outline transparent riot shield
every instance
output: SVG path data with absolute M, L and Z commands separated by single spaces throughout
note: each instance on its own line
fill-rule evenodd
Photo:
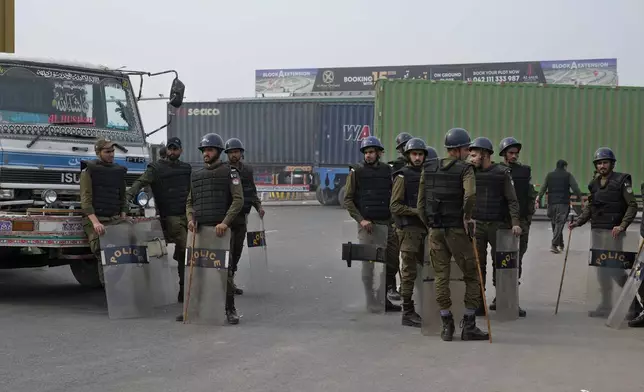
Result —
M 591 242 L 588 266 L 586 303 L 589 317 L 607 318 L 618 301 L 618 297 L 628 279 L 628 270 L 633 267 L 638 250 L 639 234 L 635 233 L 623 232 L 615 239 L 612 235 L 612 230 L 602 229 L 591 229 Z
M 109 318 L 113 319 L 134 318 L 152 316 L 154 304 L 152 298 L 150 287 L 150 269 L 145 246 L 138 245 L 139 241 L 136 237 L 133 223 L 126 221 L 111 225 L 105 225 L 105 232 L 99 239 L 101 250 L 102 263 Z
M 429 236 L 425 243 L 425 260 L 423 268 L 423 284 L 421 304 L 421 335 L 430 336 L 440 335 L 442 324 L 440 313 L 440 307 L 436 301 L 435 288 L 435 271 L 431 262 L 430 256 Z M 455 320 L 462 318 L 465 310 L 464 300 L 465 294 L 465 284 L 463 278 L 463 274 L 461 270 L 452 258 L 450 262 L 450 277 L 449 286 L 450 296 L 452 303 L 451 311 Z
M 609 315 L 606 324 L 609 327 L 617 329 L 621 328 L 625 321 L 626 317 L 635 301 L 638 301 L 637 294 L 644 278 L 644 257 L 642 254 L 642 245 L 640 245 L 637 259 L 633 267 L 630 271 L 628 278 L 615 305 Z
M 343 225 L 343 238 L 348 242 L 342 243 L 342 260 L 346 261 L 348 267 L 351 268 L 358 264 L 361 271 L 360 275 L 361 283 L 355 282 L 351 288 L 352 293 L 350 307 L 364 308 L 373 313 L 381 313 L 385 311 L 386 291 L 386 281 L 385 266 L 388 225 L 372 225 L 371 234 L 364 229 L 356 222 L 350 222 Z M 363 291 L 361 296 L 357 291 Z
M 247 230 L 247 240 L 248 254 L 250 265 L 250 290 L 256 293 L 266 293 L 268 285 L 268 268 L 267 245 L 263 220 L 257 212 L 252 212 L 248 215 Z
M 224 237 L 216 237 L 215 226 L 199 226 L 196 235 L 189 231 L 187 244 L 184 295 L 184 319 L 187 323 L 213 325 L 222 325 L 226 322 L 225 309 L 225 302 L 230 252 L 230 230 L 226 230 Z
M 515 320 L 519 318 L 518 268 L 519 248 L 519 237 L 515 236 L 510 229 L 498 229 L 496 233 L 496 247 L 494 257 L 494 264 L 496 279 L 496 320 Z
M 171 256 L 168 254 L 166 241 L 165 241 L 161 223 L 158 219 L 149 219 L 136 222 L 134 225 L 135 234 L 138 241 L 138 245 L 146 247 L 148 255 L 151 285 L 150 286 L 153 303 L 155 307 L 165 306 L 177 303 L 177 293 L 179 289 L 177 273 L 173 273 L 170 263 Z

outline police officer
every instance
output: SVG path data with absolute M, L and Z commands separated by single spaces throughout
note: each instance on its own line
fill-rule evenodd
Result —
M 392 173 L 390 165 L 379 162 L 384 149 L 378 137 L 370 136 L 362 140 L 360 150 L 364 155 L 364 163 L 352 166 L 346 181 L 344 204 L 351 217 L 365 230 L 370 231 L 374 224 L 384 225 L 388 227 L 386 262 L 386 283 L 388 297 L 394 300 L 401 300 L 395 288 L 399 262 L 399 248 L 398 239 L 392 225 L 392 217 L 389 207 L 392 185 Z M 400 312 L 401 307 L 392 303 L 388 298 L 385 304 L 385 311 Z M 372 297 L 371 290 L 372 282 L 365 282 L 365 288 L 368 292 L 368 299 Z
M 633 320 L 629 321 L 629 326 L 632 327 L 638 327 L 636 328 L 644 327 L 644 312 L 640 312 L 640 314 L 636 317 Z M 640 226 L 640 236 L 644 238 L 644 220 L 642 218 Z M 644 299 L 644 285 L 641 285 L 639 291 L 640 297 Z M 644 194 L 644 181 L 641 185 L 641 194 Z M 639 307 L 641 310 L 641 305 Z M 636 305 L 633 306 L 637 307 Z
M 469 148 L 470 152 L 470 162 L 475 166 L 476 188 L 476 202 L 473 216 L 476 222 L 476 240 L 484 287 L 486 283 L 487 257 L 487 247 L 489 242 L 491 248 L 493 256 L 496 250 L 496 231 L 511 226 L 514 235 L 520 236 L 521 232 L 519 216 L 519 206 L 509 169 L 505 166 L 491 162 L 491 157 L 494 153 L 492 143 L 488 138 L 480 137 L 473 140 Z M 477 316 L 485 316 L 485 311 L 481 303 L 477 311 Z M 519 317 L 525 317 L 526 313 L 523 309 L 519 308 Z M 493 264 L 493 284 L 496 285 L 495 269 Z M 489 308 L 495 309 L 496 297 Z
M 223 139 L 218 134 L 210 133 L 204 135 L 198 148 L 202 152 L 205 166 L 192 174 L 190 191 L 187 199 L 186 208 L 188 223 L 188 230 L 195 231 L 195 224 L 210 226 L 215 226 L 217 236 L 223 236 L 242 209 L 244 201 L 242 185 L 239 173 L 235 168 L 220 161 L 220 156 L 224 148 Z M 232 268 L 229 263 L 225 310 L 228 324 L 238 324 L 239 322 L 234 302 L 232 275 Z M 183 315 L 177 316 L 177 321 L 183 321 Z
M 404 155 L 404 149 L 406 144 L 413 136 L 407 132 L 403 132 L 398 134 L 396 138 L 396 150 L 398 151 L 399 155 L 397 159 L 393 161 L 387 162 L 392 168 L 394 172 L 395 172 L 403 168 L 408 163 Z
M 390 208 L 397 230 L 399 241 L 402 261 L 401 282 L 401 292 L 403 312 L 402 319 L 402 325 L 416 327 L 421 327 L 421 317 L 416 313 L 414 304 L 412 300 L 414 285 L 417 275 L 417 265 L 424 262 L 424 239 L 427 233 L 427 229 L 418 215 L 417 205 L 419 184 L 422 167 L 427 152 L 425 142 L 418 138 L 411 138 L 405 146 L 404 153 L 407 160 L 407 165 L 394 173 L 394 180 Z
M 95 144 L 94 148 L 97 159 L 81 162 L 80 189 L 81 208 L 83 212 L 82 224 L 88 239 L 91 251 L 98 261 L 98 265 L 94 263 L 87 268 L 92 271 L 97 267 L 100 283 L 104 284 L 102 271 L 99 237 L 105 233 L 105 226 L 117 223 L 121 219 L 125 218 L 129 209 L 126 197 L 126 186 L 125 175 L 127 171 L 126 167 L 114 163 L 114 143 L 108 139 L 100 138 Z
M 472 219 L 475 203 L 476 185 L 473 167 L 465 162 L 469 154 L 470 137 L 467 131 L 461 128 L 453 128 L 446 133 L 444 145 L 448 153 L 447 158 L 425 162 L 421 175 L 418 196 L 418 211 L 424 222 L 430 229 L 429 238 L 431 263 L 435 273 L 435 283 L 436 299 L 439 306 L 442 322 L 441 338 L 445 341 L 452 341 L 455 329 L 453 317 L 450 309 L 452 304 L 449 288 L 451 258 L 453 257 L 462 272 L 466 289 L 464 300 L 466 309 L 462 323 L 461 340 L 486 340 L 490 337 L 476 326 L 476 310 L 482 301 L 475 256 L 468 233 L 473 236 L 476 231 L 476 222 Z
M 242 162 L 242 158 L 245 150 L 242 141 L 236 138 L 232 138 L 226 141 L 224 151 L 227 155 L 229 165 L 238 171 L 241 179 L 244 199 L 244 204 L 240 214 L 233 220 L 231 228 L 231 262 L 233 289 L 233 294 L 238 295 L 243 294 L 243 290 L 237 287 L 234 283 L 234 275 L 237 270 L 238 263 L 242 253 L 247 230 L 247 216 L 254 206 L 262 219 L 264 216 L 265 212 L 257 195 L 257 191 L 254 181 L 254 175 L 252 167 Z
M 518 160 L 522 145 L 519 141 L 512 137 L 506 137 L 501 141 L 499 155 L 505 159 L 501 164 L 510 168 L 516 194 L 519 204 L 521 234 L 520 238 L 519 261 L 519 277 L 521 277 L 522 271 L 522 262 L 524 255 L 527 251 L 530 227 L 535 210 L 536 191 L 531 181 L 531 167 L 518 162 Z M 493 303 L 490 309 L 495 310 L 497 304 Z
M 577 219 L 569 224 L 570 230 L 583 225 L 590 220 L 592 229 L 601 229 L 612 230 L 613 237 L 617 238 L 620 233 L 624 232 L 633 221 L 637 214 L 638 206 L 633 193 L 631 175 L 614 171 L 616 158 L 612 150 L 606 147 L 602 147 L 595 151 L 593 162 L 597 175 L 588 185 L 590 194 L 581 214 Z M 597 310 L 588 312 L 590 317 L 605 317 L 612 306 L 610 304 L 610 290 L 604 287 L 612 283 L 600 279 L 600 284 L 602 288 L 603 301 L 608 303 L 601 304 Z M 627 276 L 623 274 L 616 279 L 620 287 L 625 284 Z M 639 304 L 636 299 L 632 305 L 630 319 L 636 312 Z
M 190 164 L 180 161 L 180 157 L 182 153 L 182 143 L 178 137 L 171 137 L 167 142 L 166 159 L 162 159 L 148 165 L 146 170 L 133 184 L 127 192 L 128 200 L 133 200 L 142 188 L 150 186 L 155 199 L 156 208 L 160 217 L 160 222 L 166 242 L 175 244 L 175 249 L 173 257 L 178 263 L 179 286 L 178 301 L 183 303 L 186 241 L 187 233 L 187 221 L 185 207 L 189 190 L 192 169 Z
M 555 170 L 547 174 L 542 186 L 540 188 L 535 204 L 535 209 L 537 208 L 544 194 L 548 193 L 547 202 L 548 216 L 551 220 L 553 235 L 551 246 L 551 253 L 559 253 L 564 250 L 563 231 L 570 209 L 570 190 L 571 188 L 581 203 L 582 195 L 578 185 L 573 175 L 566 170 L 567 164 L 566 160 L 561 159 L 557 161 Z

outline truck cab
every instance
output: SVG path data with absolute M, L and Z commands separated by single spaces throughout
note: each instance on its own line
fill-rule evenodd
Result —
M 117 143 L 114 162 L 127 168 L 126 180 L 129 186 L 144 172 L 151 159 L 130 76 L 157 75 L 143 72 L 130 72 L 112 69 L 105 66 L 58 60 L 27 58 L 10 54 L 0 54 L 0 268 L 26 268 L 31 267 L 69 265 L 80 284 L 98 286 L 98 262 L 92 257 L 81 222 L 80 199 L 80 181 L 81 161 L 96 159 L 94 143 L 101 136 Z M 141 192 L 132 211 L 140 214 L 140 208 L 151 207 L 151 196 Z M 180 105 L 183 98 L 183 84 L 175 77 L 173 103 Z

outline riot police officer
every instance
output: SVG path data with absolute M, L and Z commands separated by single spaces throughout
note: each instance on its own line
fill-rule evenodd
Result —
M 379 162 L 384 148 L 379 139 L 373 135 L 362 140 L 360 150 L 364 155 L 363 163 L 351 166 L 346 182 L 344 204 L 351 217 L 360 224 L 362 228 L 369 231 L 373 225 L 386 225 L 388 229 L 386 260 L 386 282 L 388 299 L 385 304 L 385 311 L 400 312 L 401 307 L 392 303 L 389 299 L 400 300 L 400 297 L 395 288 L 399 262 L 399 248 L 398 239 L 392 225 L 392 218 L 389 206 L 392 186 L 391 167 L 386 164 Z M 367 300 L 373 300 L 371 290 L 372 282 L 364 282 L 369 295 Z
M 247 228 L 247 217 L 253 206 L 263 219 L 265 212 L 257 195 L 257 190 L 254 181 L 254 175 L 252 167 L 242 162 L 243 154 L 245 150 L 244 146 L 240 139 L 236 138 L 232 138 L 226 141 L 224 153 L 226 153 L 228 158 L 228 164 L 239 172 L 243 189 L 244 203 L 240 214 L 233 220 L 231 228 L 231 262 L 233 289 L 233 294 L 238 295 L 243 294 L 243 290 L 237 287 L 234 283 L 234 277 L 243 249 Z
M 476 188 L 476 202 L 473 216 L 476 221 L 476 240 L 484 287 L 485 287 L 487 266 L 487 247 L 489 242 L 493 256 L 496 251 L 496 238 L 497 230 L 511 226 L 513 233 L 517 236 L 521 235 L 519 215 L 519 205 L 512 182 L 512 178 L 507 167 L 492 162 L 491 157 L 494 152 L 492 143 L 488 138 L 480 137 L 473 140 L 469 148 L 470 152 L 470 162 L 475 166 Z M 485 311 L 481 304 L 477 310 L 477 316 L 485 316 Z M 496 271 L 493 264 L 493 283 L 496 287 Z M 526 313 L 523 309 L 519 308 L 519 317 L 525 317 Z M 495 308 L 496 302 L 495 298 L 490 308 Z
M 473 167 L 464 161 L 468 158 L 471 140 L 468 132 L 461 128 L 453 128 L 446 133 L 444 145 L 449 157 L 424 163 L 421 175 L 418 196 L 418 212 L 429 229 L 430 260 L 435 273 L 435 282 L 436 300 L 440 308 L 442 324 L 441 338 L 445 341 L 452 341 L 455 328 L 451 308 L 452 303 L 449 288 L 451 257 L 462 271 L 466 290 L 464 300 L 466 309 L 462 323 L 461 340 L 487 340 L 490 336 L 476 326 L 476 310 L 482 302 L 482 298 L 474 251 L 468 235 L 474 236 L 476 231 L 476 223 L 473 219 L 476 193 L 476 185 Z
M 521 232 L 519 244 L 519 278 L 521 277 L 522 271 L 522 261 L 528 246 L 529 232 L 533 216 L 535 212 L 535 204 L 537 193 L 531 181 L 531 167 L 523 164 L 518 161 L 522 145 L 518 140 L 513 137 L 506 137 L 500 142 L 499 155 L 505 159 L 501 164 L 510 168 L 516 194 L 519 204 L 520 222 Z M 490 307 L 491 310 L 495 310 L 495 302 Z
M 404 149 L 406 144 L 413 136 L 407 132 L 403 132 L 398 134 L 396 138 L 396 150 L 398 151 L 399 155 L 397 159 L 393 161 L 387 162 L 392 168 L 394 172 L 399 170 L 403 168 L 407 163 L 407 161 L 404 155 Z
M 602 229 L 611 230 L 614 238 L 627 229 L 636 216 L 638 207 L 633 192 L 631 174 L 614 171 L 616 160 L 614 153 L 610 148 L 602 147 L 595 151 L 593 162 L 597 175 L 588 185 L 590 194 L 580 216 L 568 225 L 570 230 L 583 225 L 590 220 L 592 229 Z M 612 282 L 599 279 L 602 286 L 602 299 L 604 303 L 599 305 L 597 310 L 589 312 L 589 317 L 605 317 L 611 308 L 609 295 L 610 291 L 604 286 L 610 286 Z M 630 318 L 634 317 L 640 307 L 636 299 L 632 305 Z M 627 276 L 623 275 L 616 278 L 620 287 L 625 284 Z
M 419 184 L 422 167 L 427 152 L 425 142 L 418 138 L 411 138 L 405 146 L 404 153 L 407 160 L 407 165 L 394 173 L 394 180 L 390 205 L 390 209 L 396 226 L 399 240 L 402 261 L 401 280 L 401 292 L 403 312 L 402 319 L 402 325 L 421 328 L 421 317 L 416 313 L 414 303 L 412 299 L 414 286 L 417 275 L 417 266 L 424 262 L 424 239 L 427 233 L 427 229 L 418 215 L 417 205 Z
M 100 138 L 95 144 L 94 148 L 97 159 L 81 162 L 80 189 L 81 208 L 83 212 L 82 222 L 84 231 L 87 235 L 91 251 L 97 259 L 86 265 L 86 272 L 82 278 L 90 284 L 98 286 L 104 283 L 103 279 L 99 237 L 105 233 L 105 226 L 117 223 L 121 219 L 125 218 L 129 209 L 126 197 L 126 185 L 125 176 L 127 168 L 118 164 L 114 163 L 114 143 L 108 139 Z M 95 281 L 97 276 L 100 281 Z
M 644 312 L 641 312 L 639 315 L 629 322 L 629 327 L 644 327 Z M 644 238 L 644 220 L 642 218 L 640 226 L 640 236 Z M 644 285 L 641 285 L 639 291 L 640 297 L 644 299 Z M 641 185 L 641 194 L 644 194 L 644 181 Z M 641 304 L 640 307 L 641 309 Z
M 210 133 L 203 136 L 198 149 L 202 152 L 205 166 L 192 174 L 190 190 L 187 200 L 186 208 L 189 230 L 194 232 L 196 224 L 210 226 L 215 226 L 216 234 L 220 236 L 224 235 L 242 209 L 244 201 L 241 181 L 239 173 L 235 168 L 220 161 L 220 156 L 224 148 L 223 139 L 218 134 Z M 239 324 L 239 319 L 235 308 L 232 278 L 232 269 L 229 263 L 225 308 L 228 324 Z M 183 315 L 177 316 L 177 321 L 183 321 Z
M 128 200 L 133 200 L 142 188 L 150 186 L 155 199 L 156 208 L 160 217 L 160 221 L 166 242 L 175 244 L 173 259 L 178 262 L 179 287 L 178 302 L 183 303 L 186 241 L 187 233 L 187 221 L 185 207 L 189 190 L 192 166 L 179 160 L 182 153 L 182 143 L 178 137 L 173 137 L 167 140 L 166 158 L 153 163 L 149 164 L 146 170 L 133 184 L 127 192 Z

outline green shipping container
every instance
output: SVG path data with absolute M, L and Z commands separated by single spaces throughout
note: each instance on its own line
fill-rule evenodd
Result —
M 509 84 L 441 82 L 422 80 L 378 80 L 376 88 L 375 132 L 386 148 L 386 159 L 391 160 L 396 157 L 395 136 L 404 131 L 423 139 L 444 155 L 444 135 L 452 127 L 462 127 L 468 130 L 472 138 L 485 135 L 495 144 L 495 161 L 501 161 L 496 148 L 503 137 L 513 136 L 523 143 L 520 161 L 533 167 L 533 182 L 536 186 L 542 183 L 547 173 L 555 169 L 557 160 L 564 159 L 568 162 L 568 170 L 573 173 L 585 194 L 593 173 L 592 157 L 597 148 L 604 146 L 612 148 L 617 158 L 616 171 L 631 173 L 635 192 L 639 194 L 639 185 L 644 179 L 644 157 L 641 152 L 644 148 L 644 88 L 636 87 L 573 86 L 567 85 Z

